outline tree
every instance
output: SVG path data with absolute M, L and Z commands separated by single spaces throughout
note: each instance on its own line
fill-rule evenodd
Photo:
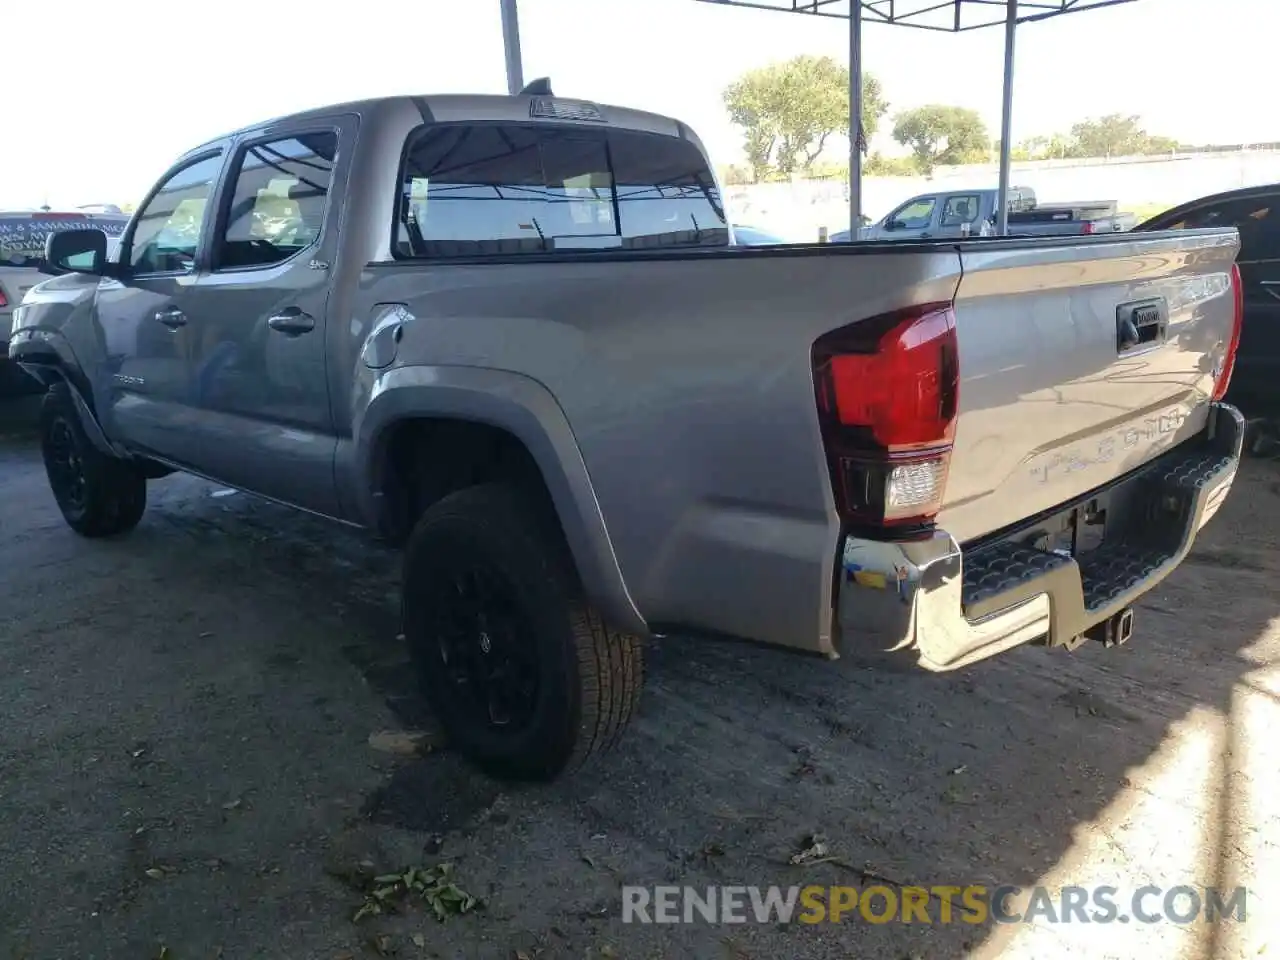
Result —
M 1087 119 L 1073 125 L 1070 134 L 1072 156 L 1081 157 L 1129 156 L 1171 152 L 1177 147 L 1176 141 L 1165 137 L 1153 137 L 1143 128 L 1139 115 L 1110 114 L 1096 119 Z
M 1062 159 L 1073 155 L 1074 147 L 1069 138 L 1060 134 L 1055 134 L 1050 137 L 1042 155 L 1046 159 Z
M 759 182 L 776 172 L 786 176 L 810 170 L 833 134 L 849 134 L 849 70 L 830 57 L 804 54 L 784 62 L 772 64 L 747 72 L 724 91 L 723 98 L 731 120 L 744 131 L 744 150 L 753 179 Z M 863 128 L 870 139 L 888 108 L 876 77 L 863 75 Z
M 977 112 L 968 108 L 937 104 L 923 106 L 902 112 L 895 117 L 893 136 L 896 141 L 912 150 L 919 172 L 929 176 L 936 165 L 949 165 L 982 161 L 988 158 L 990 141 L 985 125 Z
M 1020 150 L 1025 153 L 1028 159 L 1040 158 L 1045 156 L 1051 146 L 1051 142 L 1049 138 L 1042 136 L 1033 136 L 1026 139 L 1019 144 L 1015 146 L 1014 151 Z
M 914 176 L 918 171 L 913 157 L 887 157 L 879 152 L 874 152 L 867 159 L 863 167 L 863 173 L 868 176 L 890 176 L 909 177 Z

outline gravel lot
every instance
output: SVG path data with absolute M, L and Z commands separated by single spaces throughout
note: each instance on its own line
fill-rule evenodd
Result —
M 889 676 L 755 647 L 668 638 L 653 645 L 644 707 L 622 751 L 588 775 L 548 787 L 508 790 L 472 772 L 444 749 L 408 759 L 370 749 L 370 733 L 426 727 L 395 639 L 397 560 L 348 531 L 184 477 L 152 483 L 152 505 L 137 532 L 117 542 L 83 542 L 64 527 L 48 492 L 25 405 L 0 413 L 0 818 L 0 958 L 335 958 L 372 956 L 697 958 L 1034 956 L 1251 957 L 1280 946 L 1276 920 L 1257 907 L 1280 896 L 1280 744 L 1265 735 L 1280 723 L 1279 625 L 1280 464 L 1253 459 L 1189 562 L 1139 608 L 1136 640 L 1115 652 L 1090 645 L 1070 655 L 1029 648 L 953 677 Z M 760 884 L 863 882 L 860 870 L 901 883 L 1248 884 L 1250 910 L 1245 924 L 987 927 L 849 923 L 838 926 L 624 926 L 619 919 L 621 883 Z M 485 899 L 484 910 L 441 924 L 418 912 L 353 925 L 352 868 L 364 860 L 381 870 L 451 861 L 461 887 Z M 788 866 L 803 836 L 823 833 L 840 863 Z

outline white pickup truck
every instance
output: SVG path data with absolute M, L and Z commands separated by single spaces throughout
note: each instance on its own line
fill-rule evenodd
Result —
M 608 747 L 634 713 L 645 637 L 678 631 L 735 636 L 823 655 L 890 655 L 929 670 L 951 670 L 1026 642 L 1067 649 L 1090 637 L 1111 645 L 1129 639 L 1134 601 L 1178 565 L 1231 486 L 1241 449 L 1242 418 L 1221 400 L 1229 382 L 1242 311 L 1234 229 L 1030 239 L 752 246 L 734 243 L 711 167 L 695 134 L 675 119 L 554 97 L 544 88 L 516 96 L 395 97 L 334 106 L 252 125 L 194 148 L 160 177 L 124 233 L 117 263 L 93 229 L 55 234 L 45 256 L 56 277 L 31 289 L 16 314 L 9 354 L 49 384 L 41 429 L 50 487 L 69 525 L 86 536 L 120 535 L 142 519 L 148 483 L 174 469 L 187 471 L 405 542 L 404 631 L 425 691 L 457 747 L 488 769 L 507 775 L 549 777 Z

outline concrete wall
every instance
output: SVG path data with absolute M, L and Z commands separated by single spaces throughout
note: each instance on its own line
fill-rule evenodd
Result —
M 1160 157 L 1026 162 L 1013 165 L 1012 184 L 1034 188 L 1038 198 L 1046 202 L 1100 199 L 1117 199 L 1122 210 L 1158 205 L 1171 206 L 1201 196 L 1231 189 L 1280 181 L 1280 151 L 1247 151 L 1241 152 Z M 739 222 L 772 230 L 794 241 L 815 238 L 820 225 L 835 231 L 848 226 L 847 190 L 843 181 L 799 181 L 725 188 L 731 215 Z M 868 177 L 863 180 L 863 212 L 876 219 L 904 200 L 927 191 L 997 186 L 999 168 L 994 164 L 939 168 L 933 177 Z

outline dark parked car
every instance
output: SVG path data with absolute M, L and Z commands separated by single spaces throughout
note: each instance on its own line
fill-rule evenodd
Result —
M 1246 416 L 1272 419 L 1280 416 L 1280 183 L 1226 192 L 1194 200 L 1160 214 L 1133 228 L 1138 231 L 1212 227 L 1237 227 L 1241 244 L 1237 260 L 1243 285 L 1244 312 L 1240 343 L 1227 399 L 1242 409 Z

